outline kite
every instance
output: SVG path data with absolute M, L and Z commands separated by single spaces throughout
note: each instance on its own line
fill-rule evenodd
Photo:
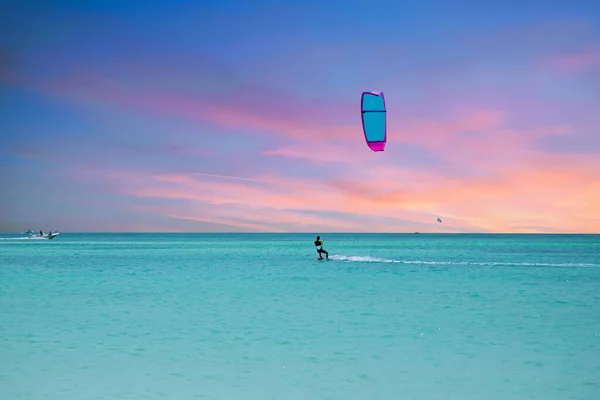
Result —
M 387 138 L 386 115 L 386 109 L 385 100 L 383 92 L 363 92 L 361 98 L 361 108 L 363 132 L 368 146 L 375 152 L 384 151 Z

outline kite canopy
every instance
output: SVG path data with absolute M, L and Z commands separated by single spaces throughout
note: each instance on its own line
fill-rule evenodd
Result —
M 438 216 L 437 221 L 441 223 L 442 221 Z
M 363 92 L 361 98 L 361 109 L 363 132 L 368 146 L 374 151 L 383 151 L 386 144 L 387 135 L 386 130 L 386 109 L 385 100 L 383 92 Z

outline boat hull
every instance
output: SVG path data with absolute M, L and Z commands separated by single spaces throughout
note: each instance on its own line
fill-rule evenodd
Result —
M 30 233 L 29 238 L 44 239 L 52 239 L 59 235 L 61 233 L 55 232 L 57 233 L 45 234 L 42 235 L 38 234 L 31 234 Z

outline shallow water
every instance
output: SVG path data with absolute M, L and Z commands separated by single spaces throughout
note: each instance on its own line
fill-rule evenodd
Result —
M 52 240 L 27 240 L 0 233 L 0 398 L 5 399 L 437 399 L 600 399 L 600 235 L 453 235 L 323 234 L 331 261 L 318 261 L 311 234 L 63 234 Z

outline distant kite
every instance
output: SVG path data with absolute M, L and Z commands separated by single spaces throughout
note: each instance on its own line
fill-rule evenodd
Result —
M 437 221 L 437 222 L 441 223 L 442 221 L 438 216 Z
M 363 132 L 368 146 L 374 151 L 384 151 L 387 139 L 386 114 L 386 106 L 383 92 L 363 92 L 361 98 L 361 108 Z

